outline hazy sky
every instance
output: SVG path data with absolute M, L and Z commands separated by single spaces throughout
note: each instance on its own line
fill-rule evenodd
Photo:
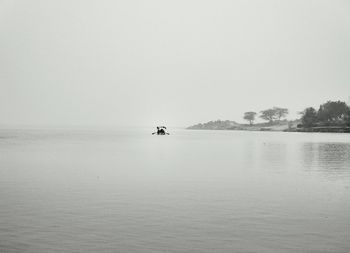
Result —
M 293 0 L 235 1 L 231 0 L 121 1 L 32 0 L 28 1 L 0 0 L 0 125 L 97 125 L 146 126 L 164 124 L 172 126 L 185 126 L 200 122 L 219 119 L 242 121 L 243 112 L 250 110 L 259 111 L 276 105 L 290 109 L 292 118 L 306 106 L 318 106 L 322 101 L 339 99 L 349 102 L 350 94 L 350 1 Z

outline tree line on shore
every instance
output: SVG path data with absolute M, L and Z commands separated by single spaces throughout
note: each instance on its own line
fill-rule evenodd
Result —
M 227 120 L 221 121 L 223 120 L 210 121 L 206 123 L 201 123 L 188 127 L 188 129 L 199 129 L 222 130 L 250 130 L 273 131 L 286 131 L 309 132 L 350 132 L 350 108 L 344 101 L 328 101 L 319 106 L 318 110 L 312 107 L 305 108 L 300 114 L 300 119 L 290 120 L 285 119 L 289 112 L 288 108 L 274 107 L 264 110 L 259 113 L 252 111 L 245 112 L 243 118 L 249 122 L 249 124 L 240 124 L 234 121 Z M 254 124 L 254 120 L 259 117 L 267 122 Z
M 259 117 L 269 122 L 269 123 L 273 123 L 275 121 L 280 121 L 288 115 L 289 111 L 287 108 L 275 107 L 272 108 L 260 111 L 260 113 Z M 254 125 L 253 124 L 256 118 L 257 113 L 252 111 L 248 111 L 250 112 L 245 112 L 243 118 L 248 121 L 250 125 Z
M 320 105 L 318 110 L 312 107 L 309 107 L 300 112 L 301 118 L 300 117 L 301 123 L 297 126 L 307 128 L 319 126 L 350 126 L 350 108 L 345 102 L 341 101 L 328 101 L 325 103 Z M 260 111 L 259 117 L 271 123 L 280 121 L 287 116 L 289 112 L 288 109 L 279 107 L 275 107 Z M 243 118 L 248 121 L 251 126 L 256 119 L 257 113 L 253 111 L 245 112 Z
M 301 124 L 297 126 L 307 128 L 321 126 L 350 126 L 350 108 L 345 102 L 341 101 L 328 101 L 325 103 L 320 105 L 318 110 L 312 107 L 306 108 L 301 114 Z

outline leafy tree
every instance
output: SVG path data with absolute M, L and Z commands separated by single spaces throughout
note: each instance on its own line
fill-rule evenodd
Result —
M 345 102 L 339 101 L 327 101 L 327 102 L 321 105 L 318 111 L 317 116 L 320 121 L 335 121 L 344 119 L 348 114 L 349 112 L 349 108 L 346 104 Z
M 318 118 L 317 117 L 317 111 L 312 107 L 308 107 L 310 108 L 306 108 L 302 113 L 302 115 L 301 120 L 303 125 L 307 127 L 311 127 L 316 123 Z
M 266 109 L 268 110 L 264 110 L 259 113 L 261 113 L 260 118 L 261 118 L 270 122 L 271 124 L 276 118 L 277 120 L 277 111 L 274 109 Z
M 287 117 L 286 116 L 289 112 L 290 111 L 286 108 L 275 107 L 273 108 L 276 112 L 276 116 L 280 122 L 281 118 Z
M 255 112 L 249 111 L 251 112 L 246 112 L 245 111 L 244 116 L 243 118 L 248 121 L 249 121 L 249 124 L 252 125 L 255 119 L 255 117 L 257 113 Z
M 348 107 L 348 110 L 344 118 L 345 123 L 349 126 L 350 126 L 350 107 Z

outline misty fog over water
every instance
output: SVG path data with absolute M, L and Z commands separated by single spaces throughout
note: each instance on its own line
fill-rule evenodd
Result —
M 0 251 L 9 252 L 130 252 L 341 252 L 349 252 L 350 222 L 350 134 L 315 134 L 272 132 L 210 131 L 173 130 L 169 136 L 151 136 L 152 129 L 127 129 L 107 130 L 0 130 Z
M 153 253 L 173 252 L 224 253 L 350 253 L 350 134 L 306 133 L 295 132 L 350 132 L 350 2 L 345 0 L 263 0 L 188 0 L 166 1 L 160 0 L 134 1 L 30 0 L 0 0 L 0 253 L 86 253 L 90 252 Z

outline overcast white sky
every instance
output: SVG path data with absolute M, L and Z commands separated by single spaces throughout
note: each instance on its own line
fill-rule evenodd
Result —
M 323 0 L 263 1 L 178 0 L 140 1 L 34 0 L 28 1 L 0 0 L 0 125 L 93 125 L 148 126 L 162 124 L 173 126 L 184 126 L 216 119 L 228 119 L 242 122 L 243 113 L 249 110 L 258 111 L 274 106 L 288 107 L 291 112 L 290 118 L 296 118 L 296 112 L 308 106 L 317 106 L 327 100 L 343 100 L 349 103 L 350 91 L 350 1 Z

